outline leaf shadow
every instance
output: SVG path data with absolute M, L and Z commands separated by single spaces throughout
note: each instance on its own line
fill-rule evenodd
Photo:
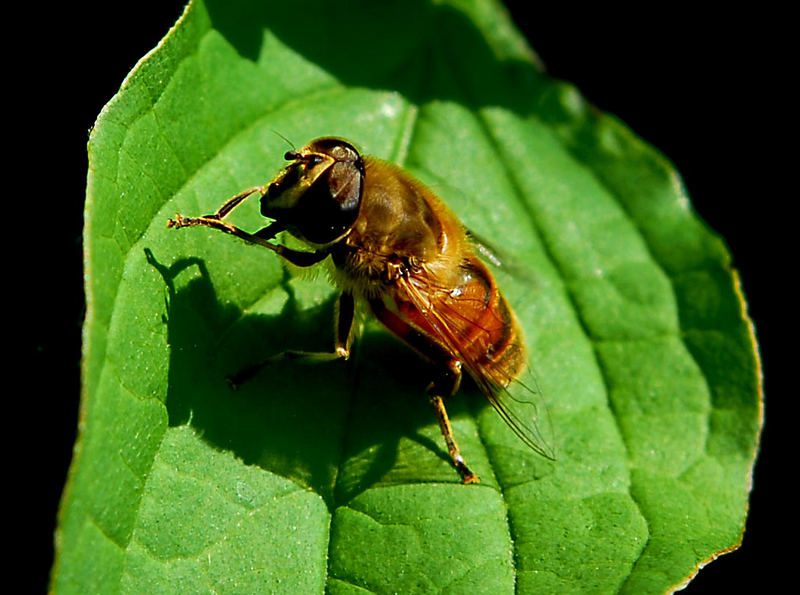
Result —
M 456 101 L 472 108 L 487 106 L 501 106 L 521 113 L 530 111 L 540 93 L 541 69 L 530 59 L 500 59 L 474 24 L 461 12 L 449 6 L 424 0 L 415 0 L 399 3 L 354 2 L 343 4 L 312 0 L 304 2 L 301 9 L 293 3 L 249 3 L 232 9 L 229 3 L 218 0 L 207 0 L 205 4 L 213 26 L 245 59 L 258 62 L 267 30 L 290 48 L 329 73 L 346 86 L 397 91 L 413 103 L 421 104 L 434 100 Z M 398 28 L 397 23 L 410 23 L 409 27 Z M 309 14 L 315 18 L 302 19 Z
M 280 285 L 288 297 L 278 315 L 244 313 L 236 306 L 219 302 L 204 260 L 196 257 L 183 258 L 168 266 L 161 264 L 149 249 L 145 249 L 147 261 L 160 273 L 167 290 L 165 321 L 170 349 L 169 375 L 166 403 L 170 428 L 189 424 L 203 440 L 219 450 L 231 452 L 248 465 L 255 465 L 319 493 L 331 510 L 374 485 L 430 481 L 457 482 L 444 446 L 420 434 L 420 428 L 435 423 L 422 391 L 429 370 L 426 363 L 383 331 L 366 332 L 351 360 L 311 364 L 288 361 L 273 362 L 236 390 L 231 389 L 226 377 L 285 349 L 326 350 L 332 341 L 335 299 L 309 310 L 300 310 L 287 273 Z M 424 447 L 429 461 L 419 469 L 397 470 L 398 445 L 404 437 Z M 369 356 L 361 359 L 358 351 L 369 350 Z

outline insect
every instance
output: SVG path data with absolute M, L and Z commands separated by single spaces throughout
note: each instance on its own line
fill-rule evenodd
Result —
M 214 214 L 193 218 L 177 215 L 167 223 L 170 228 L 201 226 L 213 228 L 266 248 L 298 267 L 308 267 L 330 257 L 333 264 L 333 281 L 341 291 L 337 311 L 335 350 L 328 354 L 293 354 L 321 359 L 348 359 L 353 338 L 355 302 L 365 302 L 369 310 L 387 329 L 434 364 L 435 372 L 427 391 L 454 467 L 465 484 L 479 482 L 478 476 L 467 466 L 454 437 L 443 399 L 456 393 L 465 370 L 516 435 L 536 452 L 548 458 L 554 457 L 540 431 L 535 404 L 511 395 L 509 388 L 528 363 L 518 321 L 487 268 L 476 255 L 476 247 L 455 214 L 428 188 L 398 166 L 361 154 L 352 144 L 340 138 L 323 137 L 283 156 L 290 162 L 269 184 L 250 188 L 229 199 Z M 274 222 L 251 234 L 225 221 L 225 217 L 248 197 L 259 194 L 261 214 Z M 310 246 L 310 251 L 296 250 L 271 241 L 284 230 Z

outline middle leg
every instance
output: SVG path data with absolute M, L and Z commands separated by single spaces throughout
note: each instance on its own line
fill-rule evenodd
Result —
M 261 362 L 246 368 L 228 378 L 229 383 L 234 389 L 255 376 L 264 367 L 273 363 L 284 360 L 294 360 L 302 362 L 323 362 L 349 358 L 351 345 L 353 337 L 355 307 L 352 294 L 342 292 L 337 304 L 336 327 L 336 338 L 333 352 L 312 352 L 289 350 L 274 355 Z

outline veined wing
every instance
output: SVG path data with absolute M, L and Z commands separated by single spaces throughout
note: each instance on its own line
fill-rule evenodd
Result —
M 413 306 L 415 313 L 424 320 L 425 331 L 430 332 L 457 358 L 504 421 L 525 444 L 542 456 L 551 460 L 555 458 L 551 425 L 543 398 L 534 374 L 529 368 L 520 330 L 514 316 L 485 266 L 477 258 L 465 260 L 463 282 L 456 289 L 440 286 L 424 271 L 399 280 L 401 290 Z

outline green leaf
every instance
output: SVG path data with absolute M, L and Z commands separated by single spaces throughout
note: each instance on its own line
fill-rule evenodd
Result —
M 53 586 L 58 592 L 402 592 L 417 591 L 662 593 L 683 583 L 705 562 L 737 546 L 741 538 L 761 420 L 760 370 L 752 331 L 726 247 L 692 212 L 678 175 L 666 160 L 614 119 L 590 109 L 574 88 L 539 73 L 534 56 L 494 0 L 343 4 L 308 0 L 303 3 L 195 1 L 154 52 L 139 63 L 99 118 L 91 136 L 85 231 L 87 316 L 85 323 L 81 431 L 61 508 Z M 166 230 L 168 217 L 209 213 L 242 188 L 266 182 L 281 167 L 286 145 L 281 134 L 299 146 L 321 134 L 350 138 L 365 152 L 399 163 L 437 190 L 474 232 L 499 244 L 529 275 L 496 274 L 520 319 L 556 434 L 554 464 L 526 449 L 468 382 L 448 405 L 462 452 L 483 481 L 479 486 L 460 486 L 423 393 L 429 371 L 424 362 L 370 321 L 351 361 L 310 367 L 291 362 L 270 367 L 236 393 L 228 390 L 224 376 L 287 348 L 326 350 L 331 344 L 335 292 L 325 279 L 289 271 L 274 254 L 207 229 Z M 253 231 L 264 225 L 254 200 L 235 213 L 235 223 Z

